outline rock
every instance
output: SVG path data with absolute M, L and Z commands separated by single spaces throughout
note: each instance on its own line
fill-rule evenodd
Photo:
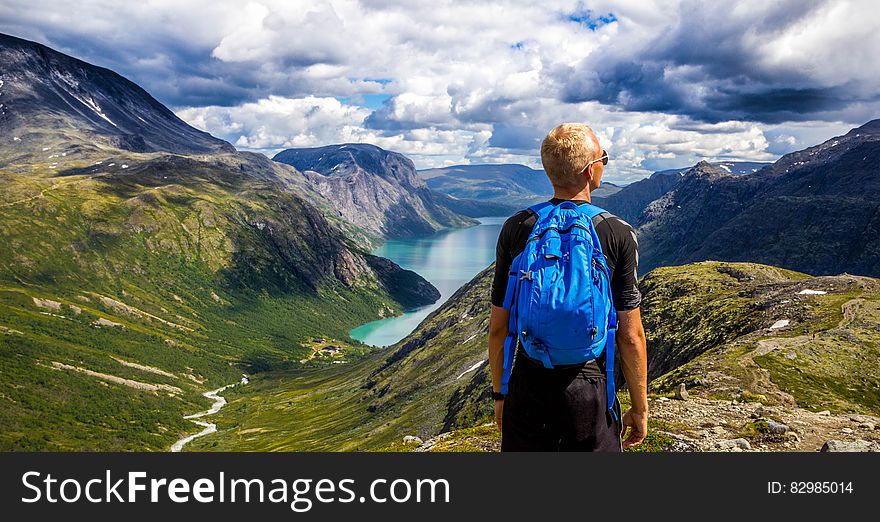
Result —
M 681 383 L 675 390 L 675 398 L 678 400 L 688 400 L 689 396 L 685 383 Z
M 655 433 L 668 437 L 671 441 L 669 446 L 665 448 L 665 451 L 672 452 L 697 452 L 701 451 L 699 444 L 694 440 L 685 436 L 659 430 Z
M 669 398 L 667 397 L 658 397 L 657 400 L 659 402 L 664 402 L 669 400 Z
M 823 446 L 820 451 L 823 452 L 880 452 L 880 446 L 877 442 L 873 441 L 858 440 L 854 441 L 828 440 Z
M 403 437 L 403 442 L 406 443 L 415 443 L 420 445 L 423 444 L 423 440 L 421 438 L 414 436 L 413 436 L 408 435 Z
M 818 415 L 825 416 L 829 416 L 831 415 L 830 411 L 826 410 L 821 411 L 816 413 Z
M 848 434 L 852 434 L 853 432 L 854 431 L 850 428 L 842 428 L 840 431 L 843 433 Z
M 715 446 L 720 450 L 750 450 L 751 446 L 747 439 L 741 438 L 736 439 L 718 441 Z
M 761 418 L 764 414 L 764 409 L 762 405 L 759 405 L 756 409 L 750 416 L 751 418 L 756 419 Z
M 769 433 L 776 434 L 783 434 L 789 431 L 790 427 L 785 424 L 772 420 L 768 419 L 767 421 L 768 429 Z

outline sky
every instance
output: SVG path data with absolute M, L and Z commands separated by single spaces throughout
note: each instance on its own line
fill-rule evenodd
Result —
M 702 159 L 768 161 L 843 133 L 880 116 L 880 25 L 874 0 L 644 1 L 542 1 L 350 0 L 312 1 L 150 0 L 132 1 L 80 0 L 74 4 L 57 0 L 4 0 L 0 6 L 0 32 L 39 42 L 86 61 L 109 68 L 138 83 L 187 122 L 233 143 L 238 148 L 272 155 L 282 149 L 364 141 L 408 155 L 420 169 L 456 164 L 521 163 L 540 169 L 539 146 L 544 134 L 564 120 L 591 124 L 611 159 L 605 175 L 607 181 L 632 182 L 657 170 L 691 165 Z

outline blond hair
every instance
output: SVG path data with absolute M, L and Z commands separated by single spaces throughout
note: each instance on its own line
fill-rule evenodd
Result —
M 579 175 L 586 165 L 601 154 L 601 150 L 598 140 L 589 125 L 578 123 L 563 123 L 550 131 L 543 141 L 541 147 L 541 158 L 544 169 L 554 187 L 570 188 L 584 185 L 585 178 Z

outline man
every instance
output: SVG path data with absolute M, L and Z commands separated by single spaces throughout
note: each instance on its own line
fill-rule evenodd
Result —
M 634 230 L 629 224 L 605 211 L 592 220 L 610 271 L 612 298 L 617 311 L 618 325 L 616 341 L 632 404 L 631 408 L 620 418 L 619 402 L 609 411 L 605 390 L 604 359 L 576 365 L 548 368 L 529 358 L 518 343 L 507 396 L 501 395 L 503 344 L 508 332 L 509 311 L 503 307 L 511 261 L 523 250 L 537 218 L 533 213 L 524 210 L 509 218 L 502 227 L 497 244 L 495 275 L 492 287 L 489 350 L 496 421 L 502 432 L 502 451 L 617 451 L 640 444 L 647 434 L 647 369 L 646 342 L 639 309 L 641 298 L 637 285 L 638 246 Z M 549 201 L 555 205 L 567 200 L 582 204 L 590 202 L 590 193 L 599 187 L 608 157 L 588 125 L 565 123 L 550 131 L 541 146 L 542 163 L 554 189 L 554 197 Z M 627 428 L 630 432 L 621 443 Z

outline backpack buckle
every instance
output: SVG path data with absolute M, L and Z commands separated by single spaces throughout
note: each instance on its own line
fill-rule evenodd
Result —
M 519 279 L 520 281 L 525 279 L 531 281 L 532 281 L 532 271 L 530 271 L 520 270 L 520 275 Z

